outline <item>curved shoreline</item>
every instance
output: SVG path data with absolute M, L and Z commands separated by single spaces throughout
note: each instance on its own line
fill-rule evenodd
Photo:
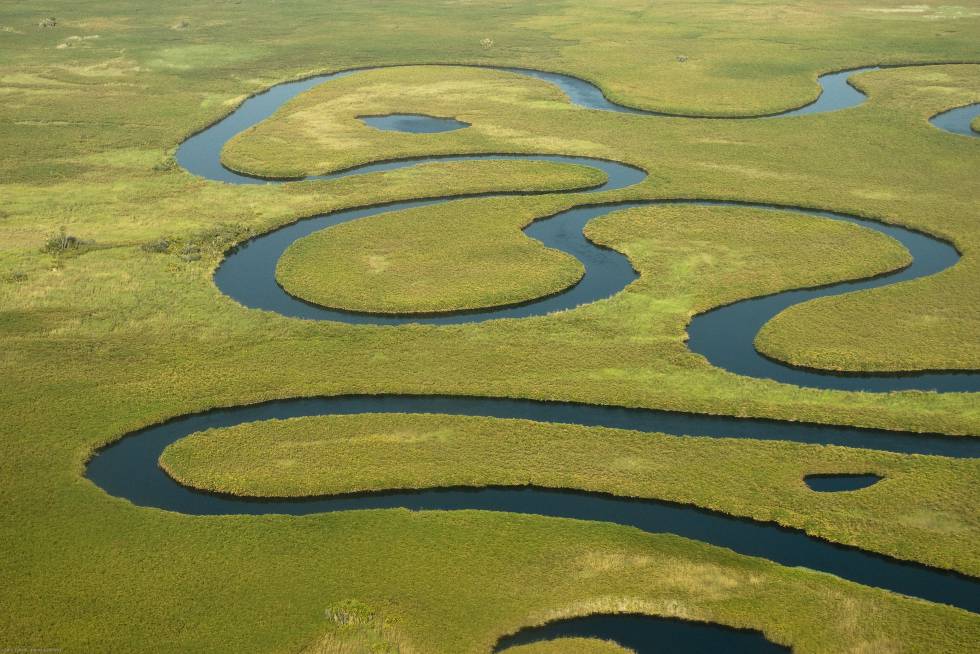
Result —
M 976 138 L 980 137 L 980 133 L 973 129 L 972 124 L 974 119 L 980 116 L 980 101 L 944 111 L 934 115 L 929 120 L 931 125 L 949 133 Z
M 876 287 L 934 274 L 955 264 L 960 254 L 948 242 L 912 229 L 847 214 L 816 209 L 740 201 L 681 199 L 585 204 L 534 221 L 523 230 L 529 236 L 578 259 L 586 269 L 581 281 L 556 293 L 528 301 L 481 309 L 432 313 L 368 313 L 322 307 L 291 295 L 275 280 L 275 264 L 291 243 L 319 229 L 384 212 L 419 207 L 474 195 L 409 200 L 347 209 L 300 220 L 256 237 L 232 249 L 214 272 L 215 283 L 224 293 L 246 307 L 269 310 L 290 317 L 373 325 L 426 324 L 455 324 L 503 318 L 521 318 L 569 309 L 615 295 L 636 278 L 636 272 L 625 257 L 613 250 L 596 246 L 580 232 L 587 221 L 615 210 L 654 204 L 699 204 L 707 206 L 740 206 L 771 210 L 791 210 L 813 216 L 849 222 L 878 231 L 901 242 L 913 255 L 913 263 L 904 269 L 870 277 L 739 300 L 695 315 L 688 326 L 688 347 L 715 366 L 737 374 L 815 388 L 885 392 L 900 390 L 933 390 L 943 392 L 971 392 L 980 390 L 980 374 L 975 371 L 841 372 L 801 367 L 772 359 L 756 350 L 755 339 L 762 326 L 785 308 L 813 298 Z M 230 138 L 272 114 L 283 103 L 314 85 L 353 73 L 345 71 L 280 85 L 246 101 L 228 117 L 181 144 L 177 159 L 191 173 L 219 181 L 250 184 L 288 181 L 245 175 L 225 168 L 220 161 L 221 148 Z M 551 162 L 590 166 L 606 172 L 607 183 L 579 192 L 585 194 L 616 190 L 640 183 L 648 174 L 633 165 L 595 158 L 553 155 L 483 153 L 470 155 L 441 155 L 380 161 L 301 179 L 322 180 L 403 168 L 431 162 L 496 159 Z M 841 109 L 861 103 L 868 97 L 850 84 L 850 76 L 878 68 L 864 67 L 820 76 L 824 94 L 802 108 L 777 115 L 788 116 Z M 640 112 L 608 101 L 596 86 L 561 74 L 533 71 L 533 76 L 557 84 L 577 105 L 613 111 Z M 532 195 L 548 193 L 515 191 L 480 195 Z
M 564 637 L 598 638 L 612 641 L 636 654 L 663 654 L 663 643 L 683 642 L 688 654 L 705 654 L 719 652 L 729 652 L 733 654 L 775 654 L 781 652 L 792 652 L 791 648 L 771 642 L 759 630 L 675 617 L 630 612 L 626 613 L 597 613 L 551 620 L 543 624 L 526 627 L 500 638 L 493 648 L 493 653 L 506 652 L 511 647 Z
M 87 464 L 86 476 L 108 493 L 143 506 L 196 515 L 304 515 L 353 510 L 403 508 L 411 510 L 486 510 L 615 523 L 654 533 L 668 532 L 790 566 L 803 566 L 854 581 L 980 613 L 980 579 L 839 544 L 808 535 L 799 530 L 701 508 L 650 499 L 632 499 L 602 493 L 535 487 L 496 487 L 389 491 L 304 498 L 252 498 L 204 492 L 178 484 L 159 466 L 159 457 L 168 445 L 199 431 L 277 418 L 368 413 L 430 413 L 485 416 L 616 427 L 671 434 L 788 440 L 849 445 L 882 445 L 877 449 L 958 456 L 977 456 L 980 439 L 920 435 L 724 418 L 579 404 L 420 395 L 416 396 L 339 396 L 290 400 L 222 409 L 183 416 L 132 433 L 101 449 Z
M 340 396 L 325 398 L 301 398 L 193 413 L 133 432 L 97 451 L 86 465 L 86 476 L 108 493 L 139 505 L 196 515 L 271 514 L 302 515 L 351 510 L 403 508 L 411 510 L 487 510 L 616 523 L 655 533 L 672 533 L 786 565 L 808 567 L 860 583 L 980 613 L 980 579 L 837 544 L 792 529 L 686 505 L 571 490 L 523 487 L 397 491 L 299 499 L 236 498 L 196 491 L 176 483 L 159 467 L 158 458 L 167 445 L 200 430 L 272 418 L 374 412 L 425 412 L 598 425 L 682 435 L 786 440 L 958 457 L 980 457 L 980 439 L 706 415 L 562 402 L 450 396 Z M 733 338 L 720 351 L 710 336 L 719 325 L 729 330 L 734 306 L 768 320 L 773 297 L 789 306 L 834 289 L 857 290 L 933 274 L 954 264 L 960 255 L 948 242 L 913 230 L 850 215 L 819 210 L 741 201 L 689 199 L 634 201 L 579 205 L 531 223 L 524 232 L 546 244 L 562 241 L 561 249 L 582 261 L 587 273 L 580 282 L 566 291 L 519 306 L 459 315 L 388 317 L 334 312 L 293 299 L 275 283 L 276 253 L 304 235 L 343 221 L 450 200 L 441 197 L 349 209 L 301 220 L 255 238 L 232 249 L 214 274 L 217 287 L 244 305 L 302 317 L 379 324 L 407 322 L 454 323 L 544 314 L 608 297 L 622 290 L 637 275 L 624 255 L 588 242 L 581 230 L 589 220 L 614 210 L 654 204 L 691 204 L 785 210 L 858 224 L 899 240 L 914 255 L 911 266 L 872 278 L 742 300 L 695 316 L 690 325 L 691 348 L 719 367 L 760 378 L 804 374 L 819 387 L 882 390 L 942 386 L 941 390 L 980 390 L 980 373 L 903 375 L 881 378 L 797 370 L 769 361 L 781 371 L 752 375 L 754 368 L 726 359 Z M 228 170 L 220 164 L 220 149 L 229 138 L 268 116 L 290 98 L 316 84 L 355 72 L 346 71 L 277 86 L 247 100 L 229 115 L 187 140 L 178 148 L 177 159 L 188 171 L 213 180 L 242 184 L 277 183 Z M 506 158 L 587 165 L 607 172 L 608 182 L 580 194 L 627 188 L 646 179 L 646 172 L 620 162 L 558 155 L 485 155 L 431 157 L 376 163 L 307 179 L 329 179 L 438 161 Z M 820 109 L 820 98 L 804 107 L 779 114 L 783 116 L 842 108 Z M 848 84 L 847 77 L 865 68 L 834 74 L 862 100 L 867 96 Z M 755 360 L 764 359 L 753 346 L 755 331 L 747 342 Z M 605 101 L 620 111 L 659 114 L 631 109 Z M 830 379 L 855 381 L 855 385 L 834 386 Z M 600 94 L 598 87 L 577 79 Z M 558 76 L 542 72 L 534 77 Z

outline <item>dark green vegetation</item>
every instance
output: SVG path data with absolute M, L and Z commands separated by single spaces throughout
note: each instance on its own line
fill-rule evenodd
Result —
M 980 561 L 975 545 L 980 529 L 974 501 L 980 488 L 980 464 L 974 459 L 959 460 L 790 443 L 684 439 L 619 430 L 508 420 L 427 415 L 367 414 L 264 422 L 201 433 L 170 446 L 160 463 L 174 478 L 189 486 L 246 496 L 289 497 L 442 486 L 531 485 L 578 489 L 683 502 L 803 529 L 820 537 L 895 556 L 980 575 Z M 888 480 L 858 493 L 821 495 L 809 490 L 801 479 L 807 474 L 823 472 L 875 472 Z
M 358 311 L 412 313 L 469 309 L 521 302 L 554 293 L 578 282 L 584 271 L 580 261 L 525 237 L 519 229 L 537 217 L 533 207 L 500 199 L 468 201 L 393 213 L 317 232 L 293 244 L 278 262 L 276 278 L 289 293 L 320 305 Z M 532 184 L 521 183 L 523 166 L 492 162 L 504 175 L 514 174 L 515 188 L 561 188 L 566 179 L 583 187 L 603 183 L 603 176 L 598 170 L 547 164 L 528 163 L 524 173 Z M 491 163 L 475 162 L 477 171 Z M 569 169 L 580 174 L 570 180 Z
M 484 513 L 363 512 L 329 516 L 201 518 L 137 508 L 103 493 L 80 475 L 93 448 L 139 426 L 193 410 L 301 395 L 362 392 L 465 393 L 563 399 L 972 434 L 980 433 L 980 407 L 971 395 L 870 395 L 804 390 L 722 374 L 684 348 L 686 318 L 717 303 L 852 272 L 865 274 L 899 265 L 903 253 L 879 239 L 785 215 L 675 207 L 619 214 L 590 227 L 590 236 L 626 250 L 644 276 L 629 291 L 609 301 L 559 316 L 453 328 L 366 328 L 300 322 L 243 309 L 216 292 L 209 275 L 225 248 L 251 234 L 321 211 L 400 198 L 527 187 L 524 163 L 472 176 L 473 164 L 439 164 L 385 175 L 274 188 L 228 187 L 195 179 L 175 167 L 170 155 L 181 138 L 226 113 L 244 95 L 303 74 L 370 64 L 456 62 L 531 66 L 574 73 L 598 82 L 616 100 L 658 109 L 717 114 L 770 112 L 811 100 L 819 71 L 877 62 L 960 61 L 975 55 L 977 7 L 912 8 L 877 1 L 779 5 L 768 3 L 527 3 L 308 2 L 286 4 L 101 2 L 6 5 L 0 12 L 0 180 L 0 317 L 2 558 L 0 646 L 93 651 L 295 651 L 312 642 L 341 653 L 387 641 L 405 652 L 486 652 L 502 633 L 558 616 L 619 609 L 705 619 L 755 628 L 802 651 L 976 651 L 980 630 L 977 616 L 675 538 L 606 525 Z M 652 176 L 635 196 L 740 198 L 837 209 L 909 224 L 953 239 L 964 260 L 942 276 L 827 302 L 820 315 L 789 315 L 773 325 L 761 345 L 784 357 L 860 369 L 977 367 L 977 143 L 943 134 L 925 123 L 929 114 L 980 98 L 980 65 L 881 71 L 860 78 L 873 100 L 856 110 L 790 121 L 702 121 L 601 114 L 571 108 L 550 86 L 486 71 L 419 69 L 364 74 L 296 100 L 318 117 L 295 135 L 288 115 L 259 128 L 228 150 L 229 161 L 284 170 L 324 170 L 342 165 L 329 117 L 376 112 L 385 97 L 397 98 L 397 109 L 473 118 L 474 128 L 436 136 L 447 152 L 493 149 L 609 156 L 645 166 Z M 343 151 L 352 162 L 439 151 L 429 140 L 410 147 L 363 126 Z M 516 215 L 546 215 L 578 200 L 562 196 L 508 200 Z M 368 616 L 364 632 L 337 634 L 336 610 L 353 602 Z M 758 446 L 756 456 L 781 471 L 793 470 L 795 450 Z M 831 357 L 802 343 L 800 326 L 819 318 L 821 327 L 806 334 L 841 350 Z M 941 562 L 949 542 L 930 536 L 917 545 L 920 559 Z M 786 239 L 792 221 L 824 239 L 822 251 Z M 938 472 L 919 481 L 926 507 L 948 482 Z M 974 571 L 976 552 L 966 544 L 948 565 Z M 415 97 L 423 77 L 447 85 L 434 97 Z M 702 465 L 725 469 L 736 451 L 717 450 Z M 63 226 L 79 247 L 45 247 Z M 922 516 L 923 526 L 953 524 L 935 510 Z M 921 317 L 917 324 L 894 325 L 897 311 Z M 672 221 L 679 241 L 656 237 Z M 554 188 L 582 182 L 572 170 Z M 964 521 L 975 531 L 978 516 L 963 507 Z M 937 467 L 910 457 L 905 469 Z M 57 16 L 56 27 L 36 26 L 47 15 Z M 800 516 L 830 515 L 803 505 Z M 730 507 L 747 515 L 768 506 Z M 704 501 L 719 489 L 701 485 Z
M 233 168 L 257 174 L 287 176 L 326 172 L 372 161 L 382 152 L 391 157 L 470 152 L 570 153 L 619 159 L 650 171 L 650 178 L 638 187 L 603 197 L 701 197 L 757 200 L 830 209 L 889 220 L 945 236 L 968 255 L 980 240 L 976 219 L 976 143 L 940 132 L 925 121 L 933 113 L 980 97 L 979 65 L 898 69 L 866 74 L 857 78 L 873 99 L 860 108 L 807 118 L 742 121 L 671 119 L 583 111 L 570 106 L 558 90 L 547 84 L 500 72 L 434 67 L 369 71 L 316 88 L 287 104 L 277 116 L 234 140 L 225 151 L 224 161 Z M 787 312 L 760 334 L 759 348 L 775 357 L 825 368 L 851 370 L 974 369 L 980 365 L 980 288 L 973 258 L 968 256 L 952 270 L 915 282 L 817 302 Z M 314 264 L 331 261 L 357 235 L 370 244 L 383 229 L 386 242 L 422 238 L 428 248 L 445 249 L 460 243 L 452 265 L 477 269 L 488 255 L 519 272 L 523 253 L 495 235 L 492 211 L 488 210 L 484 241 L 500 246 L 475 252 L 465 244 L 475 236 L 461 238 L 444 228 L 448 206 L 434 216 L 431 228 L 416 231 L 413 219 L 387 219 L 384 226 L 354 223 L 335 230 L 337 242 L 325 231 L 303 242 L 304 282 Z M 468 129 L 420 140 L 416 135 L 365 130 L 353 116 L 364 105 L 381 114 L 406 106 L 415 113 L 453 114 L 472 125 Z M 471 307 L 497 303 L 496 291 L 486 290 L 477 302 L 468 295 L 457 298 L 450 285 L 446 297 L 425 293 L 435 306 Z M 308 293 L 333 306 L 364 307 L 364 301 L 346 295 L 361 289 L 356 283 L 346 292 Z M 415 282 L 417 256 L 409 246 L 401 275 Z M 280 280 L 291 288 L 300 274 L 280 269 Z M 861 249 L 838 246 L 840 256 L 861 256 Z M 702 310 L 745 295 L 715 297 Z M 794 245 L 802 257 L 811 244 L 801 236 Z M 564 268 L 555 265 L 554 280 L 566 279 Z M 443 268 L 433 268 L 430 280 L 440 280 Z M 385 279 L 400 290 L 397 272 Z M 349 275 L 324 283 L 341 285 Z

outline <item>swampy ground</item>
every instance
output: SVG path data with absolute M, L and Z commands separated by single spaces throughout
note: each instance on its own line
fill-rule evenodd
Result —
M 615 101 L 653 110 L 715 116 L 766 114 L 805 104 L 816 96 L 818 73 L 863 65 L 976 61 L 980 5 L 906 5 L 878 0 L 791 4 L 747 2 L 439 2 L 151 3 L 139 1 L 7 5 L 0 10 L 0 320 L 1 541 L 0 647 L 58 647 L 65 651 L 488 652 L 501 635 L 555 617 L 616 610 L 692 618 L 757 629 L 798 651 L 977 651 L 978 616 L 684 539 L 605 524 L 485 512 L 368 511 L 312 516 L 197 517 L 139 507 L 106 494 L 82 475 L 92 451 L 136 428 L 190 412 L 289 397 L 354 393 L 466 394 L 551 399 L 944 433 L 968 439 L 980 434 L 980 405 L 972 393 L 855 393 L 806 389 L 724 373 L 685 348 L 685 326 L 693 314 L 740 298 L 891 270 L 908 262 L 901 247 L 869 231 L 794 214 L 746 209 L 664 206 L 615 213 L 588 226 L 588 237 L 627 254 L 641 278 L 615 298 L 555 316 L 461 326 L 384 328 L 301 321 L 245 309 L 217 291 L 211 273 L 229 246 L 280 225 L 328 210 L 422 196 L 584 186 L 596 181 L 588 170 L 527 164 L 446 163 L 334 181 L 247 188 L 202 181 L 177 168 L 172 155 L 181 140 L 227 113 L 249 94 L 307 74 L 369 65 L 459 63 L 535 67 L 593 80 Z M 950 240 L 964 256 L 954 268 L 926 279 L 792 308 L 765 327 L 756 346 L 777 359 L 834 370 L 980 369 L 979 142 L 938 131 L 926 119 L 940 111 L 980 100 L 980 64 L 887 69 L 855 79 L 871 99 L 855 109 L 797 119 L 747 120 L 671 119 L 585 111 L 546 83 L 490 70 L 424 66 L 364 72 L 304 94 L 224 150 L 225 163 L 251 173 L 296 175 L 402 156 L 489 151 L 555 153 L 613 158 L 650 171 L 646 183 L 605 198 L 723 198 L 838 210 L 914 227 Z M 975 462 L 746 440 L 706 442 L 486 419 L 368 417 L 259 425 L 189 439 L 169 451 L 163 464 L 193 485 L 245 494 L 302 494 L 378 488 L 531 482 L 673 500 L 794 526 L 824 538 L 977 576 L 977 472 Z M 557 195 L 463 200 L 434 210 L 384 216 L 297 243 L 282 261 L 280 283 L 325 303 L 380 310 L 482 306 L 545 294 L 577 279 L 577 263 L 525 239 L 519 227 L 582 201 Z M 392 112 L 454 116 L 472 127 L 424 137 L 371 130 L 355 116 Z M 871 488 L 841 495 L 807 492 L 804 473 L 875 472 L 886 478 Z M 526 647 L 527 652 L 616 651 L 610 645 L 570 642 Z

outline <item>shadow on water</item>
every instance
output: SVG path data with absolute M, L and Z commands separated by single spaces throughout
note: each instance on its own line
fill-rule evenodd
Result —
M 506 654 L 506 648 L 560 638 L 595 638 L 612 641 L 639 654 L 717 654 L 723 652 L 727 654 L 782 654 L 792 650 L 770 642 L 758 631 L 732 628 L 716 624 L 637 614 L 598 614 L 553 621 L 541 626 L 529 627 L 501 639 L 493 650 Z

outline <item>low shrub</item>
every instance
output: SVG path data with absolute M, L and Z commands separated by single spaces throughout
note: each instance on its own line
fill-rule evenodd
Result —
M 201 259 L 200 249 L 198 246 L 189 244 L 182 248 L 179 255 L 181 259 L 187 262 L 193 262 Z
M 169 251 L 170 243 L 167 239 L 161 238 L 142 245 L 141 248 L 144 252 L 155 253 L 164 253 Z
M 48 238 L 41 250 L 45 253 L 58 254 L 77 249 L 88 243 L 75 236 L 68 234 L 65 227 L 62 226 L 57 234 Z

